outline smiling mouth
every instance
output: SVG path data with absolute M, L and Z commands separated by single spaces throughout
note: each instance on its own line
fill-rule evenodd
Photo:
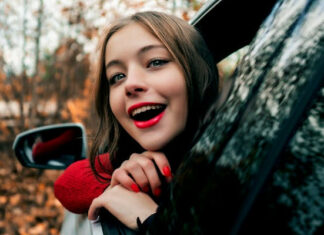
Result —
M 150 120 L 154 118 L 160 114 L 165 110 L 166 106 L 167 105 L 159 104 L 150 104 L 152 105 L 148 105 L 137 108 L 133 110 L 132 111 L 130 115 L 131 118 L 136 121 L 144 122 Z

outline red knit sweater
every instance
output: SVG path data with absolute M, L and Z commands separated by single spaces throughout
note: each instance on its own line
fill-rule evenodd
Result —
M 88 159 L 84 159 L 76 162 L 70 165 L 59 177 L 55 182 L 54 187 L 54 192 L 56 197 L 66 209 L 74 213 L 87 213 L 93 199 L 97 197 L 107 188 L 110 183 L 110 179 L 106 182 L 102 182 L 98 181 L 90 167 L 90 163 Z M 111 179 L 113 169 L 109 160 L 109 154 L 103 154 L 98 156 L 103 167 L 102 168 L 97 160 L 95 166 L 100 175 L 106 178 Z

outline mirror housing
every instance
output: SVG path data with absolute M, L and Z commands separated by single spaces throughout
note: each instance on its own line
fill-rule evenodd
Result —
M 13 144 L 13 149 L 17 158 L 22 165 L 27 167 L 43 169 L 64 169 L 74 162 L 86 158 L 87 141 L 86 140 L 85 130 L 82 124 L 78 123 L 66 123 L 64 124 L 57 124 L 40 127 L 23 132 L 17 135 Z

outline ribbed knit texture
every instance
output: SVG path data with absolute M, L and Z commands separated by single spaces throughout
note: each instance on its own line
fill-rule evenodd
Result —
M 81 160 L 74 163 L 69 166 L 59 177 L 55 182 L 54 187 L 54 192 L 56 197 L 66 209 L 74 213 L 80 214 L 87 213 L 93 199 L 97 197 L 109 186 L 111 177 L 113 170 L 109 160 L 109 154 L 102 154 L 96 159 L 100 159 L 102 165 L 105 169 L 102 168 L 97 160 L 95 166 L 101 176 L 108 178 L 107 182 L 100 182 L 95 176 L 90 167 L 90 163 L 88 159 Z M 106 168 L 106 172 L 104 172 Z

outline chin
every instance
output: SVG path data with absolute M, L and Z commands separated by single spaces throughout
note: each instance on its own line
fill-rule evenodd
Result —
M 153 141 L 152 143 L 148 143 L 142 144 L 141 145 L 142 148 L 148 151 L 158 151 L 162 149 L 165 145 L 166 144 L 158 143 L 158 145 L 155 141 L 155 144 Z

